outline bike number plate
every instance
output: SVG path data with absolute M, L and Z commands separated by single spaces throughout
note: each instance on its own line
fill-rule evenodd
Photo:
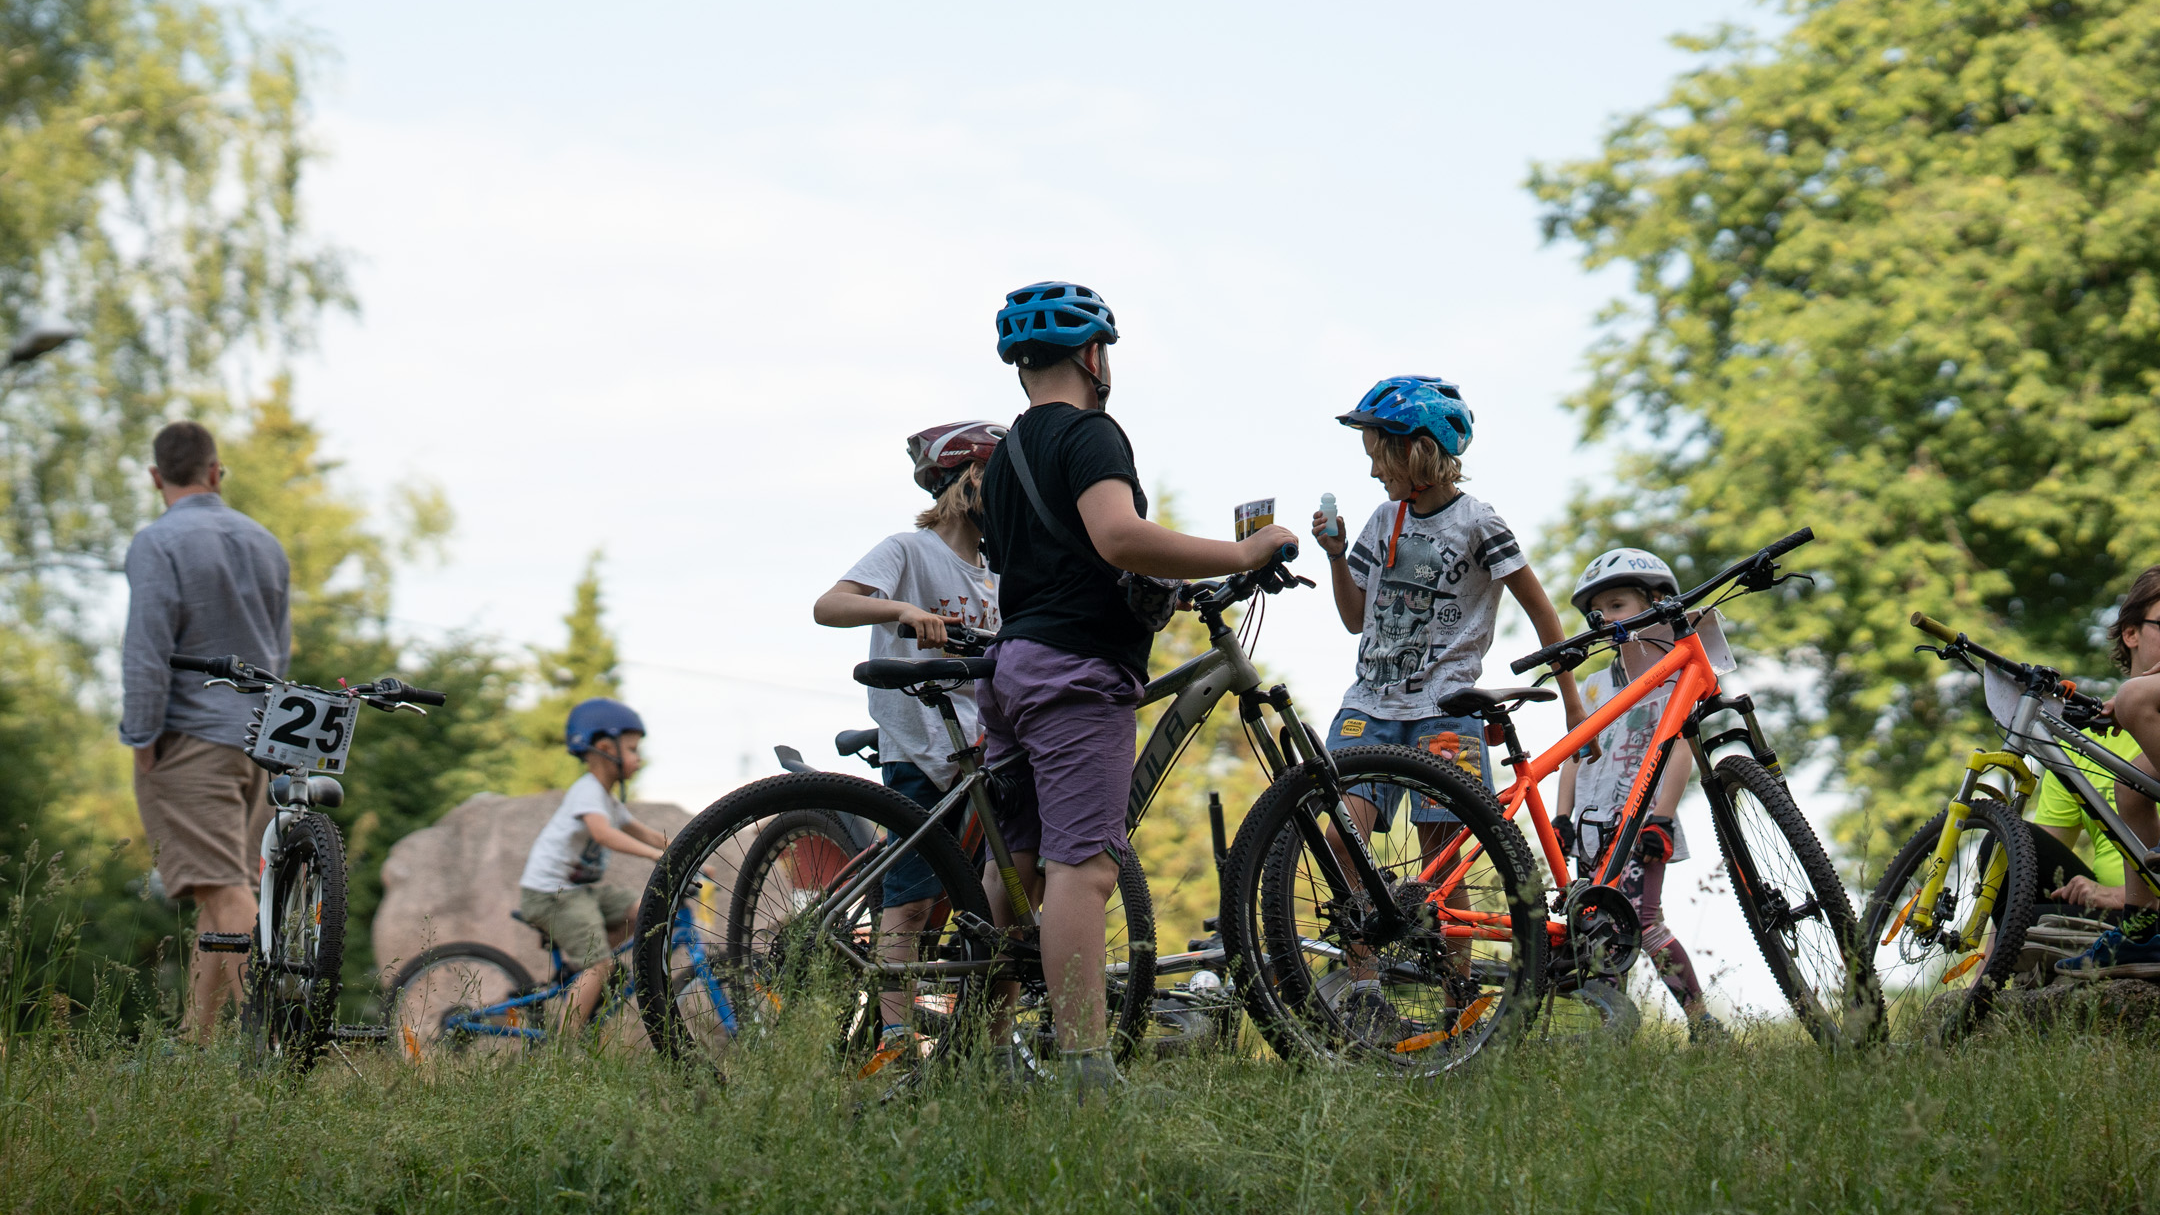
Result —
M 262 725 L 250 753 L 255 758 L 282 769 L 329 774 L 342 773 L 352 739 L 356 702 L 349 697 L 310 691 L 292 687 L 275 688 L 266 699 Z

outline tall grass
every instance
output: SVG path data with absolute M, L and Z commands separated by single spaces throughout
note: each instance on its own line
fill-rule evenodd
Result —
M 1693 1049 L 1653 1035 L 1626 1047 L 1527 1048 L 1444 1082 L 1410 1084 L 1249 1059 L 1193 1059 L 1138 1067 L 1131 1091 L 1084 1109 L 1053 1085 L 1013 1093 L 978 1073 L 955 1074 L 890 1104 L 830 1066 L 819 1038 L 799 1027 L 731 1058 L 726 1081 L 673 1069 L 646 1053 L 559 1046 L 511 1060 L 415 1068 L 386 1053 L 333 1061 L 302 1080 L 254 1072 L 217 1052 L 164 1057 L 142 1049 L 47 1037 L 7 1057 L 9 1101 L 0 1111 L 0 1195 L 31 1210 L 508 1211 L 1223 1211 L 1878 1210 L 2127 1211 L 2151 1208 L 2160 1159 L 2151 1113 L 2160 1103 L 2152 1040 L 2126 1034 L 2000 1032 L 1954 1052 L 1831 1056 L 1771 1026 L 1717 1048 Z
M 235 1043 L 203 1052 L 165 1042 L 160 1019 L 123 1020 L 117 1008 L 136 978 L 123 968 L 101 972 L 88 1002 L 72 998 L 71 874 L 57 858 L 30 855 L 8 863 L 0 932 L 0 1202 L 19 1210 L 512 1211 L 1297 1211 L 2140 1211 L 2160 1205 L 2160 1071 L 2153 1034 L 2059 1019 L 2048 1029 L 2003 1025 L 1955 1050 L 1826 1054 L 1783 1024 L 1743 1027 L 1734 1042 L 1694 1049 L 1655 1025 L 1633 1044 L 1525 1045 L 1432 1084 L 1301 1068 L 1244 1054 L 1141 1064 L 1118 1096 L 1082 1108 L 1053 1082 L 1013 1091 L 979 1069 L 956 1067 L 896 1101 L 834 1065 L 817 1000 L 799 1001 L 769 1034 L 737 1044 L 720 1075 L 668 1065 L 617 1032 L 505 1058 L 452 1058 L 415 1066 L 388 1050 L 337 1054 L 304 1078 L 252 1066 Z

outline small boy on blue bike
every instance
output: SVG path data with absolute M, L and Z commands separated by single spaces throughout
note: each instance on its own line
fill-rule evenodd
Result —
M 520 916 L 554 940 L 569 967 L 578 972 L 568 992 L 561 1029 L 573 1031 L 589 1022 L 613 970 L 612 948 L 628 938 L 635 896 L 621 888 L 600 885 L 610 850 L 657 861 L 667 842 L 661 832 L 634 819 L 608 786 L 623 787 L 642 765 L 638 747 L 646 731 L 640 716 L 627 705 L 607 698 L 592 698 L 572 708 L 565 726 L 566 749 L 586 763 L 587 773 L 574 782 L 532 846 L 520 882 Z

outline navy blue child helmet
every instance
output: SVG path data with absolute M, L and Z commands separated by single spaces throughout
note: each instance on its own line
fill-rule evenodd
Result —
M 616 700 L 605 698 L 592 698 L 578 704 L 569 713 L 565 728 L 566 747 L 572 755 L 582 757 L 593 748 L 594 742 L 602 736 L 619 740 L 622 734 L 630 732 L 646 733 L 645 725 L 638 714 L 628 706 Z
M 1008 293 L 1005 306 L 997 313 L 998 353 L 1004 362 L 1028 368 L 1045 368 L 1072 356 L 1080 348 L 1092 342 L 1115 343 L 1119 337 L 1113 313 L 1098 294 L 1081 285 L 1046 280 Z
M 1338 418 L 1343 425 L 1364 429 L 1375 429 L 1392 436 L 1407 437 L 1422 433 L 1430 435 L 1446 454 L 1459 457 L 1471 443 L 1474 417 L 1455 384 L 1436 377 L 1400 376 L 1381 380 L 1368 391 L 1353 411 Z

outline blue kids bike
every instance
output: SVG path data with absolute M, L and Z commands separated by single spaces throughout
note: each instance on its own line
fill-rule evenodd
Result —
M 521 962 L 489 944 L 467 941 L 432 947 L 413 959 L 397 975 L 391 992 L 389 1024 L 393 1042 L 414 1062 L 432 1056 L 515 1052 L 538 1047 L 560 1021 L 561 1005 L 549 1006 L 567 993 L 578 972 L 568 966 L 560 949 L 545 931 L 533 925 L 549 952 L 553 972 L 545 983 L 535 983 Z M 674 958 L 671 998 L 686 1022 L 712 1038 L 704 1047 L 717 1050 L 741 1031 L 736 998 L 708 946 L 718 931 L 719 916 L 708 905 L 709 895 L 685 900 L 677 909 L 669 937 Z M 614 948 L 618 978 L 592 1020 L 596 1027 L 638 996 L 633 968 L 623 962 L 632 942 Z M 511 917 L 529 924 L 514 910 Z

